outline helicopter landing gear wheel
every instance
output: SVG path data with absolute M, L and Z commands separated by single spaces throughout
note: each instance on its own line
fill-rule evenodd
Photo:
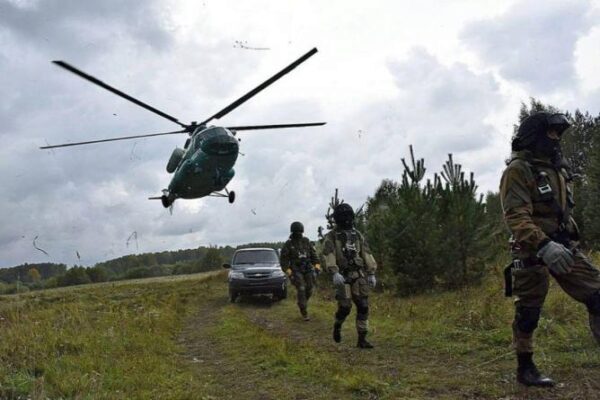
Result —
M 230 204 L 233 204 L 235 200 L 235 193 L 234 191 L 230 191 L 229 193 L 228 191 L 228 200 Z

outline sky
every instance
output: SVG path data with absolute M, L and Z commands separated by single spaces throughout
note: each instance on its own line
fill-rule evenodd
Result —
M 600 1 L 485 1 L 477 0 L 435 1 L 239 1 L 227 0 L 152 1 L 0 0 L 0 182 L 4 200 L 0 212 L 0 267 L 39 262 L 87 265 L 128 254 L 208 246 L 286 240 L 291 221 L 303 221 L 307 237 L 315 239 L 335 188 L 354 208 L 360 207 L 384 179 L 400 179 L 411 143 L 418 158 L 424 158 L 428 174 L 440 171 L 450 152 L 466 171 L 473 171 L 481 193 L 496 191 L 519 108 L 532 97 L 567 111 L 586 110 L 596 116 L 600 111 Z M 160 195 L 171 179 L 164 168 L 174 147 L 182 147 L 186 136 L 177 135 L 40 151 L 43 145 L 176 130 L 178 126 L 53 65 L 51 60 L 63 60 L 186 123 L 204 120 L 315 46 L 320 51 L 288 75 L 222 119 L 211 122 L 219 126 L 327 121 L 323 127 L 288 130 L 240 132 L 240 152 L 235 177 L 228 187 L 238 195 L 233 205 L 218 197 L 177 201 L 171 213 L 146 197 Z

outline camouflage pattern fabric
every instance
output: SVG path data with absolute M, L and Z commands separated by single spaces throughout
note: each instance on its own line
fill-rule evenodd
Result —
M 544 241 L 555 237 L 562 222 L 564 229 L 563 244 L 573 252 L 576 262 L 570 273 L 553 276 L 566 293 L 578 302 L 586 303 L 600 288 L 600 272 L 578 248 L 578 228 L 569 213 L 574 205 L 570 199 L 566 169 L 557 169 L 547 161 L 533 158 L 528 151 L 513 153 L 513 157 L 503 174 L 500 187 L 500 192 L 505 221 L 515 240 L 513 257 L 523 260 L 528 260 L 528 266 L 513 271 L 516 316 L 520 307 L 539 310 L 543 305 L 548 291 L 550 271 L 536 256 L 540 244 Z M 533 352 L 533 331 L 537 325 L 537 318 L 530 332 L 520 330 L 517 315 L 513 324 L 513 344 L 518 353 Z
M 293 271 L 296 271 L 306 267 L 308 265 L 314 265 L 320 263 L 315 250 L 309 239 L 305 237 L 295 238 L 291 236 L 285 243 L 281 251 L 280 258 L 280 264 L 284 272 L 289 268 Z
M 304 237 L 297 238 L 292 235 L 283 246 L 280 257 L 280 263 L 283 270 L 292 269 L 292 274 L 289 278 L 295 287 L 297 292 L 297 304 L 303 314 L 306 312 L 308 301 L 312 294 L 314 285 L 314 281 L 313 266 L 319 262 L 315 249 L 308 238 Z
M 336 288 L 336 299 L 338 303 L 338 309 L 335 315 L 336 323 L 342 324 L 351 311 L 353 302 L 357 309 L 356 322 L 356 328 L 359 333 L 368 331 L 368 319 L 369 307 L 368 298 L 370 290 L 367 279 L 368 274 L 375 273 L 377 265 L 368 245 L 360 232 L 354 229 L 345 231 L 334 229 L 325 236 L 323 246 L 323 253 L 327 269 L 331 273 L 340 272 L 346 280 L 346 284 Z
M 315 278 L 313 272 L 303 273 L 296 271 L 292 272 L 291 281 L 295 287 L 297 292 L 297 303 L 300 310 L 307 311 L 307 305 L 308 301 L 312 295 L 314 286 Z

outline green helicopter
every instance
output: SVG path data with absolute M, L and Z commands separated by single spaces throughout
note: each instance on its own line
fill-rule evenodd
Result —
M 176 199 L 194 199 L 211 196 L 228 198 L 229 203 L 234 203 L 236 193 L 225 188 L 234 176 L 235 172 L 233 168 L 239 153 L 239 140 L 236 136 L 236 131 L 267 129 L 294 128 L 325 125 L 326 122 L 267 125 L 254 125 L 223 127 L 207 125 L 210 121 L 221 118 L 229 113 L 292 70 L 316 53 L 317 49 L 313 48 L 295 61 L 212 116 L 199 123 L 195 121 L 188 124 L 181 123 L 178 119 L 132 97 L 63 61 L 52 61 L 57 65 L 129 101 L 177 124 L 184 128 L 176 131 L 130 136 L 45 146 L 39 149 L 51 149 L 55 148 L 156 136 L 186 133 L 190 136 L 185 143 L 184 148 L 176 148 L 172 153 L 166 167 L 168 173 L 173 174 L 168 190 L 164 188 L 162 196 L 148 198 L 160 200 L 165 208 L 170 207 Z

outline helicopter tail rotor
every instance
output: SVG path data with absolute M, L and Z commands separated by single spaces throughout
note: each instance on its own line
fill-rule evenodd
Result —
M 171 211 L 175 200 L 175 197 L 170 195 L 168 191 L 169 190 L 164 189 L 162 192 L 164 193 L 160 196 L 150 197 L 147 199 L 152 200 L 161 200 L 161 202 L 164 208 L 170 208 L 171 206 Z

